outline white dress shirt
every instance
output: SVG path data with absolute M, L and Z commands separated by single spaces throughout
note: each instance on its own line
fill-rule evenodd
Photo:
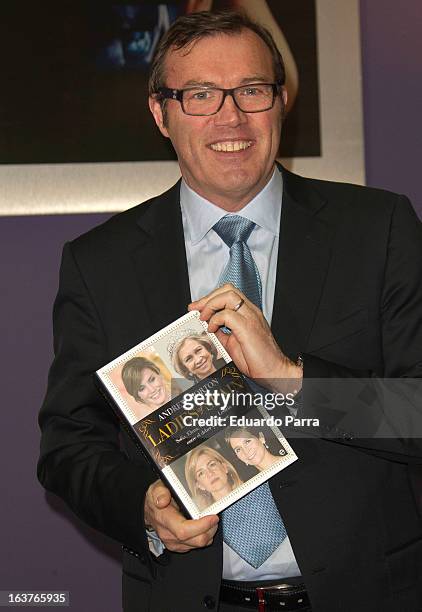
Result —
M 193 300 L 199 299 L 217 287 L 219 278 L 229 259 L 229 248 L 212 228 L 223 216 L 230 214 L 198 195 L 182 180 L 180 198 L 191 294 Z M 273 306 L 276 277 L 283 184 L 281 173 L 276 168 L 270 181 L 245 207 L 233 214 L 239 215 L 253 221 L 256 225 L 247 242 L 260 274 L 262 283 L 263 313 L 268 322 L 271 322 Z M 277 579 L 298 576 L 300 572 L 288 536 L 266 561 L 257 569 L 251 566 L 232 549 L 223 542 L 223 578 L 231 580 L 244 580 L 249 581 Z
M 230 214 L 200 196 L 188 187 L 182 179 L 180 197 L 191 295 L 193 300 L 199 299 L 217 287 L 217 282 L 229 259 L 229 248 L 212 228 L 223 216 Z M 260 274 L 262 283 L 262 298 L 264 317 L 271 323 L 276 275 L 280 220 L 283 185 L 281 173 L 276 169 L 271 179 L 259 194 L 243 208 L 235 214 L 245 217 L 256 224 L 247 242 Z

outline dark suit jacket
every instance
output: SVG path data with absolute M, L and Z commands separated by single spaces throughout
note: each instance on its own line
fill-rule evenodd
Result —
M 143 523 L 143 497 L 155 475 L 123 432 L 124 454 L 119 447 L 119 425 L 93 384 L 92 372 L 186 312 L 190 294 L 179 200 L 179 184 L 164 194 L 115 217 L 64 247 L 60 286 L 54 309 L 55 359 L 51 368 L 47 395 L 40 415 L 42 438 L 39 477 L 45 487 L 61 496 L 81 519 L 127 546 L 123 561 L 123 598 L 126 611 L 191 612 L 214 607 L 218 597 L 222 566 L 222 539 L 219 531 L 212 546 L 185 554 L 166 553 L 156 560 L 149 554 Z M 422 262 L 420 230 L 415 214 L 404 197 L 377 190 L 301 178 L 285 171 L 280 243 L 272 327 L 275 338 L 291 359 L 304 353 L 304 376 L 348 376 L 368 372 L 383 376 L 421 375 Z M 362 442 L 343 426 L 333 438 L 328 431 L 324 437 L 308 436 L 291 439 L 299 460 L 271 480 L 271 488 L 283 518 L 315 612 L 421 610 L 422 524 L 409 478 L 411 463 L 421 462 L 421 446 L 400 440 L 385 448 L 382 443 Z

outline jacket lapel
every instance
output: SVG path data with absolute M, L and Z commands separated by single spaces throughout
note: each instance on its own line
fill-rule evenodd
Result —
M 175 186 L 149 204 L 144 212 L 141 207 L 138 222 L 142 235 L 140 242 L 132 254 L 146 307 L 150 317 L 152 328 L 155 332 L 187 312 L 187 305 L 191 301 L 182 221 L 180 206 L 180 180 Z
M 284 352 L 295 360 L 298 354 L 306 351 L 307 342 L 312 329 L 327 273 L 331 254 L 331 242 L 334 229 L 332 223 L 325 215 L 325 202 L 309 180 L 294 175 L 282 168 L 284 185 L 276 284 L 272 322 L 272 331 Z
M 325 212 L 325 202 L 310 180 L 301 178 L 281 168 L 284 184 L 276 283 L 272 321 L 272 331 L 283 350 L 293 359 L 300 353 L 305 351 L 322 293 L 331 255 L 331 242 L 335 224 Z M 180 205 L 180 182 L 140 210 L 137 222 L 141 231 L 141 239 L 132 254 L 143 297 L 149 316 L 152 330 L 156 331 L 187 312 L 187 305 L 191 300 Z

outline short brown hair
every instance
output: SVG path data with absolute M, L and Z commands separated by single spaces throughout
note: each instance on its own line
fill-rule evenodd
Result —
M 144 403 L 137 394 L 141 386 L 142 373 L 146 369 L 152 370 L 155 374 L 160 375 L 161 373 L 160 368 L 151 361 L 143 357 L 135 357 L 126 362 L 123 367 L 121 373 L 122 381 L 128 394 L 132 396 L 138 403 Z
M 164 66 L 167 53 L 172 49 L 180 50 L 203 38 L 220 34 L 232 35 L 241 33 L 245 29 L 250 30 L 259 36 L 271 52 L 273 63 L 275 80 L 280 86 L 285 84 L 285 73 L 284 62 L 271 34 L 266 28 L 249 18 L 244 12 L 224 11 L 218 11 L 214 12 L 202 11 L 179 17 L 172 25 L 162 38 L 157 46 L 151 66 L 149 82 L 149 95 L 157 93 L 159 88 L 165 85 L 165 75 Z

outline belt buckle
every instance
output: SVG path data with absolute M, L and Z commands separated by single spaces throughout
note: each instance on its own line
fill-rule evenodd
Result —
M 258 599 L 258 612 L 266 612 L 266 607 L 265 592 L 275 592 L 279 591 L 281 592 L 284 590 L 290 589 L 292 585 L 285 583 L 281 583 L 281 584 L 269 586 L 255 587 L 256 592 Z

